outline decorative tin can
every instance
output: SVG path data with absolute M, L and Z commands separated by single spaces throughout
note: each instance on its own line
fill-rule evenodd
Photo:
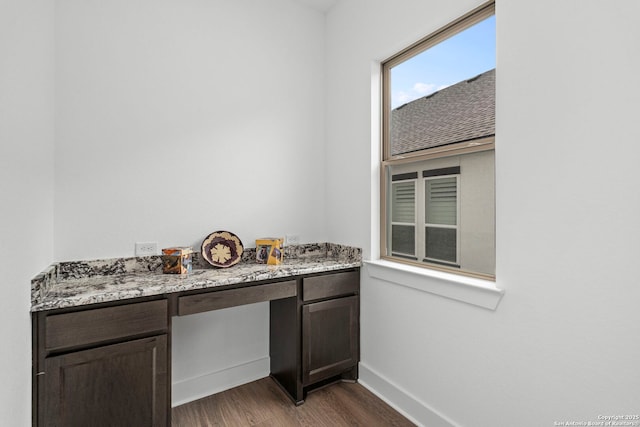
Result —
M 283 245 L 284 247 L 284 238 L 262 238 L 260 239 L 256 239 L 256 260 L 258 263 L 262 263 L 270 265 L 277 265 L 282 263 L 284 254 Z
M 174 247 L 162 249 L 163 274 L 189 274 L 192 270 L 192 254 L 193 252 L 191 247 Z

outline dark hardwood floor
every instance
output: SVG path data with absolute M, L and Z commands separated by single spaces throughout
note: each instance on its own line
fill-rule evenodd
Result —
M 270 377 L 246 384 L 172 409 L 172 427 L 228 426 L 275 426 L 279 427 L 296 426 L 330 427 L 343 426 L 413 426 L 413 424 L 365 388 L 357 383 L 336 383 L 310 393 L 302 406 L 296 407 Z

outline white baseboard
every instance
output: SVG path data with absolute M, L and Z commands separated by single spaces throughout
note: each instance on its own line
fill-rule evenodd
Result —
M 455 423 L 442 414 L 425 404 L 364 364 L 360 362 L 359 367 L 359 377 L 358 382 L 380 398 L 412 422 L 419 426 L 440 427 L 458 427 Z
M 173 383 L 172 384 L 172 407 L 178 406 L 210 395 L 224 391 L 237 386 L 269 376 L 270 370 L 270 357 L 265 357 L 259 359 L 223 369 L 219 371 L 210 373 L 197 377 Z

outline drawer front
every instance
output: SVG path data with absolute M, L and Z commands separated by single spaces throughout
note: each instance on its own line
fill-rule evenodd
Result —
M 147 302 L 130 304 L 118 306 L 85 310 L 81 311 L 47 316 L 45 322 L 45 347 L 48 351 L 80 346 L 149 333 L 166 331 L 168 324 L 168 318 L 167 299 Z
M 302 287 L 303 291 L 303 301 L 309 301 L 318 299 L 327 298 L 357 293 L 359 290 L 359 271 L 346 272 L 322 275 L 304 278 Z
M 297 296 L 296 280 L 252 286 L 241 288 L 203 293 L 199 294 L 183 296 L 178 298 L 178 314 L 179 316 L 203 312 L 248 304 L 292 297 Z

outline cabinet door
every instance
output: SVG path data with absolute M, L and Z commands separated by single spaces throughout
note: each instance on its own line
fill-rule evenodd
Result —
M 45 382 L 46 396 L 44 421 L 46 426 L 103 426 L 107 427 L 126 426 L 166 426 L 168 409 L 167 356 L 167 338 L 165 334 L 153 337 L 45 358 Z
M 303 305 L 303 382 L 305 386 L 341 373 L 357 364 L 359 356 L 359 333 L 358 328 L 359 306 L 359 298 L 354 296 Z

